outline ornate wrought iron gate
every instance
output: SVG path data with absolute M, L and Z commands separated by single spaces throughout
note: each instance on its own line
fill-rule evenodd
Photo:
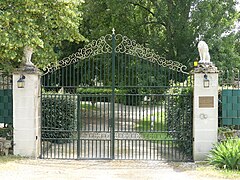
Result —
M 191 89 L 192 85 L 188 73 L 184 72 L 186 67 L 179 63 L 165 59 L 156 54 L 153 50 L 146 48 L 129 39 L 125 36 L 112 34 L 113 35 L 107 35 L 89 44 L 75 53 L 63 59 L 56 65 L 50 65 L 45 69 L 45 73 L 42 78 L 42 151 L 42 158 L 85 159 L 136 159 L 169 160 L 184 161 L 192 159 L 192 94 Z

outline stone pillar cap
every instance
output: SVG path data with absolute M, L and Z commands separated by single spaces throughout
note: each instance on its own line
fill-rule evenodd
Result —
M 194 69 L 193 73 L 217 73 L 219 72 L 216 66 L 211 62 L 207 63 L 199 63 L 197 67 L 195 68 Z
M 35 74 L 41 74 L 41 72 L 36 66 L 32 65 L 25 65 L 21 66 L 21 67 L 16 69 L 15 72 L 15 73 L 19 74 L 20 73 Z

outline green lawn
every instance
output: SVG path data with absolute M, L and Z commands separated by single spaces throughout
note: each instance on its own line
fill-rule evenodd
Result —
M 167 131 L 166 125 L 165 122 L 165 116 L 164 112 L 156 112 L 158 113 L 151 114 L 149 115 L 145 118 L 141 120 L 140 121 L 137 126 L 137 131 L 142 135 L 144 139 L 149 140 L 160 140 L 171 141 L 172 139 L 172 138 Z

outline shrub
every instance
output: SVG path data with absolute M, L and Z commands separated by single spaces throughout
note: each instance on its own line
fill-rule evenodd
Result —
M 0 137 L 3 137 L 7 139 L 8 140 L 13 140 L 13 129 L 12 125 L 8 125 L 7 127 L 0 128 Z
M 13 150 L 13 129 L 12 124 L 8 124 L 8 125 L 2 128 L 0 128 L 0 138 L 6 138 L 6 140 L 10 140 L 11 141 L 11 145 L 12 145 L 10 149 L 10 154 L 12 154 Z
M 216 144 L 212 150 L 211 150 L 209 155 L 208 160 L 210 164 L 220 168 L 235 170 L 239 170 L 240 168 L 240 140 L 239 138 L 237 139 L 227 139 L 227 140 Z
M 223 127 L 219 127 L 218 130 L 218 141 L 224 141 L 230 138 L 232 139 L 234 138 L 238 138 L 239 131 L 234 129 L 234 126 L 230 127 L 232 126 L 225 126 Z
M 63 138 L 69 138 L 73 135 L 73 131 L 75 127 L 76 128 L 75 124 L 76 120 L 76 113 L 77 103 L 76 96 L 63 94 L 44 94 L 42 97 L 42 137 L 49 141 L 56 141 L 60 142 L 62 137 Z
M 186 87 L 186 82 L 184 82 L 180 84 L 183 88 L 179 87 L 179 85 L 175 86 L 177 85 L 172 84 L 173 87 L 169 89 L 167 94 L 169 96 L 166 101 L 166 118 L 165 116 L 166 121 L 165 121 L 169 134 L 175 139 L 178 146 L 179 150 L 185 153 L 188 157 L 192 156 L 192 123 L 193 106 L 192 99 L 193 89 L 190 85 L 190 87 Z
M 92 103 L 93 104 L 97 102 L 109 102 L 111 101 L 111 97 L 112 89 L 110 88 L 78 88 L 77 91 L 78 95 L 79 94 L 85 95 L 81 98 L 83 101 L 91 101 Z
M 110 88 L 78 88 L 77 91 L 78 94 L 82 94 L 83 95 L 82 100 L 85 101 L 90 101 L 94 104 L 96 102 L 109 102 L 111 101 L 112 89 Z M 115 102 L 127 105 L 139 105 L 143 99 L 144 97 L 143 95 L 139 95 L 136 89 L 115 89 Z
M 112 93 L 112 89 L 110 88 L 78 88 L 77 91 L 77 93 L 86 94 L 110 94 Z
M 139 92 L 139 89 L 135 88 L 130 88 L 128 89 L 127 89 L 125 97 L 124 95 L 120 100 L 122 101 L 120 102 L 126 105 L 131 105 L 135 106 L 140 105 L 144 98 L 144 95 L 141 95 L 141 92 Z

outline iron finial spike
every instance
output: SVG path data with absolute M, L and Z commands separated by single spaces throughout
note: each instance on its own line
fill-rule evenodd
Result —
M 115 34 L 115 29 L 113 27 L 112 32 L 112 34 Z

